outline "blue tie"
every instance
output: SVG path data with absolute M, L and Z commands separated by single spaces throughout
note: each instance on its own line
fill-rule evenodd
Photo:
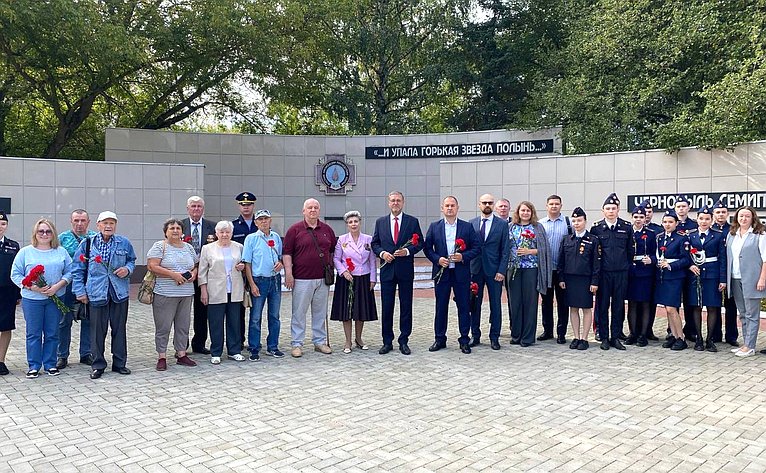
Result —
M 487 218 L 484 218 L 483 217 L 480 231 L 481 231 L 483 241 L 484 240 L 486 240 L 486 235 L 485 233 Z

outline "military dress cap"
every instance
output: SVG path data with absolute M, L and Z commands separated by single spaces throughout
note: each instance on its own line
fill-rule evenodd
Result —
M 0 211 L 0 221 L 4 221 L 8 222 L 8 218 L 6 212 L 2 211 Z
M 649 199 L 645 199 L 638 205 L 646 209 L 653 209 L 653 205 L 651 203 Z
M 643 203 L 635 207 L 632 211 L 631 215 L 637 215 L 635 214 L 642 215 L 646 215 L 646 209 L 643 205 Z
M 235 199 L 239 204 L 254 203 L 257 199 L 254 195 L 254 194 L 247 192 L 242 192 L 235 197 Z
M 678 216 L 676 212 L 672 209 L 668 210 L 667 210 L 663 216 L 663 218 L 666 217 L 671 217 L 677 221 L 678 221 Z
M 572 212 L 571 217 L 573 218 L 578 217 L 582 217 L 587 219 L 586 213 L 584 211 L 581 207 L 576 207 Z
M 606 199 L 601 207 L 612 204 L 619 206 L 620 205 L 620 201 L 616 193 L 611 193 Z
M 687 195 L 679 195 L 676 200 L 676 203 L 685 203 L 690 205 L 691 203 Z
M 697 214 L 707 214 L 712 216 L 713 212 L 713 208 L 707 205 L 705 205 L 697 211 Z
M 722 209 L 727 209 L 727 208 L 723 203 L 721 199 L 718 200 L 718 201 L 713 204 L 712 208 L 715 209 L 724 208 Z
M 269 210 L 265 209 L 260 209 L 255 213 L 254 218 L 257 219 L 264 217 L 271 218 L 271 214 Z

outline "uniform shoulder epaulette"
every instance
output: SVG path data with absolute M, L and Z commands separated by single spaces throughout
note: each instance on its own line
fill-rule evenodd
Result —
M 720 229 L 717 229 L 713 227 L 710 227 L 709 231 L 710 230 L 718 233 L 722 233 L 724 232 Z
M 592 228 L 603 224 L 606 221 L 603 219 L 598 221 L 597 221 L 593 223 Z

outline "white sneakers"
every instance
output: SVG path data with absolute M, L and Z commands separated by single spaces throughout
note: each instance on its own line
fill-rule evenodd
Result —
M 217 365 L 221 363 L 221 358 L 219 357 L 214 356 L 212 357 L 211 358 L 211 363 L 215 365 Z
M 754 356 L 755 355 L 755 351 L 754 349 L 750 349 L 746 351 L 737 350 L 735 354 L 735 356 L 743 358 L 746 357 Z

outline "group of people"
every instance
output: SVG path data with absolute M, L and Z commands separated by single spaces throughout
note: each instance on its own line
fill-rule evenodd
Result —
M 415 255 L 421 251 L 432 264 L 435 300 L 433 352 L 446 348 L 449 300 L 456 301 L 460 350 L 466 354 L 482 342 L 481 315 L 485 289 L 489 300 L 489 346 L 494 350 L 501 349 L 503 287 L 507 293 L 511 344 L 526 347 L 551 338 L 564 345 L 569 325 L 573 334 L 570 349 L 587 350 L 592 325 L 601 348 L 625 350 L 625 345 L 647 346 L 649 340 L 659 340 L 652 331 L 657 304 L 666 307 L 669 332 L 662 347 L 683 351 L 691 340 L 696 351 L 717 351 L 716 342 L 727 341 L 739 358 L 755 355 L 761 299 L 766 296 L 766 230 L 752 207 L 738 208 L 730 226 L 726 207 L 720 202 L 697 210 L 697 221 L 688 217 L 689 200 L 679 195 L 674 208 L 664 213 L 661 226 L 652 222 L 653 210 L 648 200 L 631 210 L 631 222 L 619 218 L 620 202 L 616 194 L 609 195 L 602 206 L 603 218 L 587 229 L 587 214 L 578 206 L 568 218 L 561 213 L 562 198 L 552 194 L 546 201 L 546 216 L 539 218 L 534 204 L 522 200 L 511 213 L 510 201 L 485 194 L 478 199 L 479 216 L 469 221 L 458 219 L 459 199 L 448 195 L 441 203 L 442 218 L 430 224 L 424 238 L 418 219 L 403 212 L 406 198 L 396 190 L 386 197 L 390 213 L 376 220 L 373 236 L 362 233 L 362 215 L 357 211 L 346 212 L 344 219 L 348 232 L 337 237 L 332 228 L 320 219 L 320 202 L 310 198 L 303 203 L 303 219 L 289 227 L 283 238 L 271 228 L 271 214 L 267 209 L 255 210 L 256 196 L 246 191 L 235 197 L 241 214 L 233 221 L 212 222 L 204 217 L 204 200 L 196 195 L 187 199 L 187 219 L 168 219 L 163 226 L 163 237 L 146 252 L 147 268 L 155 277 L 152 300 L 158 372 L 168 370 L 167 351 L 171 330 L 176 365 L 196 366 L 188 352 L 209 355 L 211 364 L 220 364 L 225 351 L 228 361 L 260 361 L 262 309 L 267 311 L 266 355 L 284 358 L 279 345 L 282 272 L 285 286 L 292 291 L 290 356 L 302 357 L 308 312 L 311 316 L 311 339 L 315 351 L 330 355 L 327 319 L 343 322 L 345 353 L 370 348 L 363 340 L 364 323 L 379 319 L 374 289 L 380 281 L 382 356 L 394 350 L 394 312 L 397 292 L 399 305 L 398 352 L 410 356 Z M 54 223 L 44 217 L 33 225 L 30 245 L 22 247 L 5 236 L 9 217 L 0 211 L 0 374 L 8 374 L 5 359 L 14 326 L 15 304 L 20 300 L 26 323 L 27 378 L 37 378 L 43 370 L 52 377 L 68 366 L 73 323 L 80 323 L 80 363 L 91 365 L 91 378 L 99 379 L 108 366 L 104 356 L 105 337 L 111 328 L 112 371 L 128 375 L 126 326 L 131 275 L 135 270 L 136 255 L 130 240 L 116 233 L 118 218 L 113 211 L 100 212 L 93 232 L 87 211 L 78 209 L 71 213 L 71 229 L 58 235 Z M 541 302 L 543 333 L 537 337 L 538 307 Z M 736 312 L 741 320 L 744 343 L 739 347 Z M 706 309 L 707 334 L 703 337 L 702 307 Z M 328 318 L 329 288 L 335 286 Z M 624 334 L 626 300 L 629 334 Z M 720 308 L 726 308 L 724 325 Z M 554 298 L 558 315 L 554 322 Z

